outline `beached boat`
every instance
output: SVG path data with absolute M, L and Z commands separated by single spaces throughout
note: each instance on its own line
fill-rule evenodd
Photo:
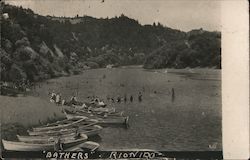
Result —
M 97 150 L 100 146 L 98 143 L 90 141 L 86 141 L 88 142 L 85 142 L 81 144 L 71 147 L 66 149 L 65 151 L 93 151 Z
M 39 131 L 27 130 L 28 134 L 34 136 L 39 135 L 43 135 L 43 134 L 47 136 L 51 136 L 55 135 L 54 136 L 73 133 L 77 130 L 74 128 L 63 128 L 61 129 L 54 130 L 44 131 Z M 45 133 L 47 134 L 44 134 Z
M 41 135 L 52 136 L 56 136 L 60 134 L 62 135 L 65 134 L 76 133 L 77 130 L 79 132 L 85 134 L 88 136 L 93 136 L 99 134 L 102 129 L 102 127 L 98 125 L 92 125 L 94 126 L 83 127 L 83 128 L 80 126 L 75 127 L 71 128 L 67 128 L 58 130 L 40 131 L 32 131 L 28 130 L 28 134 L 31 135 L 35 136 L 36 135 Z M 96 123 L 96 120 L 92 120 L 95 121 Z
M 9 141 L 2 139 L 2 143 L 5 150 L 14 151 L 39 151 L 48 150 L 53 151 L 54 149 L 55 143 L 54 141 L 42 143 L 29 143 L 13 141 Z M 71 148 L 69 147 L 75 146 L 82 143 L 86 141 L 88 137 L 86 135 L 82 134 L 80 138 L 76 139 L 69 139 L 62 142 L 62 146 L 66 149 L 67 148 Z
M 73 121 L 78 122 L 70 125 L 66 125 L 60 126 L 56 124 L 59 127 L 55 127 L 51 129 L 48 129 L 48 127 L 41 127 L 43 126 L 39 127 L 33 128 L 33 131 L 40 131 L 53 130 L 57 130 L 61 128 L 71 128 L 75 126 L 81 126 L 81 128 L 87 127 L 90 126 L 97 124 L 97 120 L 96 122 L 94 121 L 86 121 L 88 118 L 89 120 L 89 118 L 82 116 L 83 117 L 74 118 Z M 84 120 L 79 122 L 77 119 L 84 119 Z M 69 118 L 68 121 L 70 122 Z M 64 119 L 63 121 L 65 121 Z
M 106 116 L 106 117 L 104 116 L 102 117 L 94 115 L 90 115 L 89 118 L 93 119 L 98 121 L 97 124 L 128 124 L 129 117 L 127 116 Z M 68 119 L 81 118 L 81 116 L 86 117 L 86 115 L 76 114 L 65 113 L 65 114 Z M 91 121 L 90 119 L 89 121 Z
M 92 128 L 92 126 L 85 128 L 79 128 L 79 132 L 83 133 L 90 137 L 93 136 L 98 135 L 101 131 L 103 128 L 102 127 L 98 125 L 94 125 Z
M 80 124 L 86 119 L 88 118 L 86 117 L 81 117 L 81 119 L 78 118 L 70 119 L 71 120 L 67 119 L 60 121 L 58 121 L 54 123 L 52 123 L 39 127 L 37 127 L 33 128 L 33 131 L 45 131 L 58 129 L 70 127 Z M 88 125 L 87 123 L 86 125 Z
M 52 136 L 44 135 L 46 136 L 41 135 L 33 136 L 30 135 L 26 136 L 17 135 L 18 140 L 22 142 L 32 143 L 37 142 L 43 142 L 54 141 L 58 139 L 59 136 L 62 141 L 63 141 L 67 139 L 72 139 L 76 137 L 76 133 L 68 133 L 70 134 L 56 135 Z

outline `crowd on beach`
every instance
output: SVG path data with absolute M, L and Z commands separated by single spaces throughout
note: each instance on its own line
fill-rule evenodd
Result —
M 50 102 L 52 102 L 58 105 L 75 105 L 79 104 L 79 101 L 78 101 L 76 96 L 75 95 L 71 96 L 71 97 L 69 101 L 67 101 L 64 99 L 62 97 L 61 93 L 56 93 L 55 91 L 51 91 L 53 92 L 49 93 L 50 97 Z M 126 103 L 130 101 L 132 103 L 134 100 L 135 99 L 133 95 L 127 96 L 126 94 L 123 96 L 117 95 L 116 97 L 110 96 L 106 96 L 106 100 L 109 102 L 114 103 L 122 103 L 122 102 Z M 88 96 L 89 102 L 92 104 L 97 104 L 97 105 L 105 107 L 107 105 L 104 103 L 104 99 L 102 99 L 96 96 Z M 142 92 L 139 92 L 138 95 L 138 102 L 142 102 Z
M 61 93 L 55 93 L 53 90 L 50 94 L 49 92 L 50 98 L 50 102 L 52 102 L 58 105 L 84 105 L 84 103 L 77 100 L 77 97 L 75 95 L 71 96 L 70 100 L 68 101 L 67 102 L 64 98 L 63 100 Z M 92 104 L 98 105 L 99 106 L 104 107 L 107 105 L 104 102 L 104 100 L 99 98 L 95 96 L 94 96 L 92 97 L 91 98 L 91 99 L 89 103 Z
M 129 95 L 125 94 L 122 96 L 119 95 L 119 94 L 116 96 L 111 96 L 107 95 L 106 98 L 107 101 L 113 103 L 125 103 L 129 102 L 132 103 L 137 100 L 136 99 L 137 97 L 138 102 L 142 102 L 143 100 L 143 95 L 141 91 L 139 91 L 137 96 Z M 75 94 L 72 95 L 69 101 L 67 101 L 64 99 L 62 97 L 61 93 L 56 93 L 55 91 L 51 91 L 53 92 L 49 93 L 50 97 L 50 101 L 55 103 L 58 105 L 79 105 L 79 101 L 78 101 L 76 96 L 75 95 Z M 105 107 L 107 105 L 104 103 L 104 99 L 102 99 L 97 96 L 88 96 L 89 102 L 92 104 L 97 104 L 97 105 Z M 173 87 L 171 90 L 172 101 L 176 100 L 175 99 L 175 91 Z M 157 94 L 157 91 L 154 91 L 154 94 Z M 145 89 L 142 91 L 145 92 Z

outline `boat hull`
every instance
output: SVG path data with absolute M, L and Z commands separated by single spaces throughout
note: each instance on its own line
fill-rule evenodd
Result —
M 17 135 L 18 140 L 22 142 L 25 142 L 29 143 L 34 142 L 43 142 L 54 141 L 59 138 L 57 137 L 59 136 L 23 136 Z M 69 133 L 71 134 L 61 135 L 60 137 L 63 142 L 66 139 L 72 139 L 77 135 L 74 133 Z
M 71 147 L 66 149 L 65 151 L 93 151 L 97 150 L 100 146 L 98 143 L 90 141 L 86 141 L 88 142 L 85 142 L 81 144 Z
M 40 135 L 39 136 L 43 135 L 52 136 L 56 136 L 60 134 L 60 135 L 74 133 L 76 132 L 76 128 L 70 128 L 61 130 L 45 131 L 28 131 L 28 134 L 34 136 Z M 98 125 L 94 125 L 92 126 L 81 128 L 81 126 L 79 126 L 78 130 L 79 132 L 87 135 L 88 136 L 92 136 L 96 135 L 100 133 L 102 129 L 102 127 Z
M 73 119 L 75 120 L 74 122 L 72 118 L 72 121 L 68 120 L 68 123 L 66 120 L 60 121 L 50 124 L 49 124 L 46 126 L 36 127 L 32 129 L 35 131 L 45 131 L 59 129 L 64 128 L 68 128 L 79 124 L 83 122 L 86 118 L 87 117 L 81 117 L 81 119 L 76 119 L 78 120 Z
M 101 124 L 99 125 L 104 124 L 128 124 L 129 117 L 128 116 L 118 117 L 103 117 L 101 118 L 97 116 L 92 115 L 94 116 L 92 116 L 88 117 L 98 121 L 97 124 Z M 81 118 L 81 115 L 77 114 L 66 114 L 67 119 L 77 118 Z M 84 114 L 83 117 L 86 117 Z
M 5 150 L 16 151 L 35 151 L 50 150 L 54 150 L 54 144 L 48 144 L 38 145 L 32 144 L 28 144 L 21 142 L 14 142 L 3 140 L 2 139 L 3 146 Z
M 37 151 L 50 150 L 50 151 L 54 150 L 54 142 L 44 143 L 30 143 L 20 142 L 8 141 L 3 139 L 2 141 L 4 149 L 6 150 L 13 151 Z M 63 142 L 62 143 L 63 148 L 71 148 L 69 147 L 75 146 L 84 142 L 87 141 L 88 137 L 85 135 L 83 133 L 79 139 L 70 140 Z

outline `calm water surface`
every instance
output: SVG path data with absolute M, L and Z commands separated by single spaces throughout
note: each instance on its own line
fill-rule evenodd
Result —
M 210 150 L 209 145 L 213 146 L 213 150 L 221 150 L 222 138 L 221 127 L 221 71 L 212 69 L 189 69 L 177 70 L 173 69 L 163 70 L 146 70 L 137 67 L 131 68 L 100 69 L 92 70 L 86 70 L 83 74 L 71 77 L 65 77 L 55 80 L 51 80 L 49 85 L 50 89 L 60 90 L 63 95 L 69 98 L 77 89 L 79 100 L 87 100 L 87 96 L 95 95 L 100 97 L 106 99 L 106 96 L 115 97 L 118 95 L 123 96 L 125 95 L 134 97 L 134 101 L 125 103 L 115 103 L 107 102 L 110 106 L 114 107 L 119 111 L 124 111 L 129 117 L 129 128 L 119 127 L 110 127 L 104 128 L 100 136 L 97 140 L 100 144 L 102 150 L 117 149 L 129 149 L 133 148 L 177 151 L 190 150 L 188 151 Z M 143 93 L 142 102 L 138 102 L 137 96 L 139 91 Z M 171 94 L 172 87 L 175 92 L 175 99 L 173 100 Z

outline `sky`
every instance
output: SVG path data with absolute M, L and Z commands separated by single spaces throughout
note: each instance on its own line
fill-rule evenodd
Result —
M 202 28 L 206 30 L 213 31 L 221 31 L 221 0 L 5 0 L 5 2 L 14 5 L 21 6 L 24 8 L 30 8 L 36 13 L 43 15 L 74 17 L 78 14 L 80 16 L 86 15 L 98 18 L 102 17 L 102 18 L 119 16 L 123 14 L 129 17 L 138 20 L 142 24 L 151 24 L 159 22 L 165 26 L 172 28 L 177 29 L 184 31 L 189 31 L 193 29 L 198 29 Z

